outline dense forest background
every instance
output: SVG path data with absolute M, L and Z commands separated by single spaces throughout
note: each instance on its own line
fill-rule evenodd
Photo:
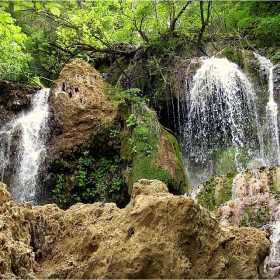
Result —
M 125 0 L 103 1 L 75 0 L 77 1 L 4 1 L 0 2 L 0 79 L 9 78 L 17 73 L 27 76 L 32 76 L 35 83 L 41 83 L 48 85 L 56 78 L 64 65 L 72 58 L 78 58 L 89 62 L 101 72 L 106 72 L 105 68 L 114 62 L 122 69 L 121 59 L 134 59 L 141 50 L 141 55 L 159 53 L 163 55 L 188 57 L 209 55 L 204 48 L 205 43 L 213 43 L 213 47 L 217 47 L 216 43 L 222 40 L 233 40 L 242 47 L 256 49 L 264 48 L 274 63 L 280 61 L 280 51 L 276 51 L 280 44 L 279 32 L 280 28 L 280 1 L 188 1 L 176 0 L 130 1 Z

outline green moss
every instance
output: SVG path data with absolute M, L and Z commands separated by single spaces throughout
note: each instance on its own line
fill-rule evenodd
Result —
M 257 208 L 252 203 L 243 209 L 243 213 L 239 224 L 240 227 L 251 227 L 260 228 L 266 224 L 269 223 L 270 219 L 270 214 L 268 205 L 266 203 Z
M 214 163 L 216 174 L 225 174 L 225 171 L 230 173 L 238 171 L 236 169 L 235 157 L 236 153 L 236 149 L 234 147 L 230 147 L 228 148 L 218 149 L 218 150 L 215 155 Z
M 108 72 L 108 71 L 110 67 L 106 64 L 101 64 L 98 68 L 97 70 L 101 73 L 105 73 Z
M 219 207 L 221 205 L 232 198 L 232 184 L 233 180 L 237 174 L 238 173 L 228 173 L 228 174 L 220 176 L 214 176 L 204 183 L 198 198 L 198 203 L 202 205 L 202 206 L 215 213 Z
M 143 104 L 139 103 L 135 108 L 134 106 L 135 111 L 134 113 L 137 119 L 137 126 L 133 130 L 133 136 L 131 140 L 131 147 L 133 154 L 133 180 L 132 184 L 141 179 L 157 179 L 157 169 L 152 166 L 152 160 L 156 155 L 158 151 L 160 144 L 160 131 L 158 122 L 154 111 L 151 110 Z
M 176 170 L 175 173 L 176 171 L 177 184 L 172 184 L 175 186 L 175 190 L 179 191 L 179 193 L 185 193 L 188 191 L 190 184 L 189 186 L 189 181 L 187 175 L 185 171 L 185 166 L 184 166 L 181 154 L 179 145 L 177 139 L 170 133 L 169 133 L 164 129 L 162 129 L 162 133 L 166 136 L 172 145 L 174 153 L 176 156 L 178 160 L 180 166 L 180 170 Z M 179 186 L 178 183 L 178 182 L 180 182 Z
M 242 50 L 237 50 L 231 47 L 227 47 L 222 51 L 223 53 L 223 55 L 231 61 L 237 64 L 242 68 L 244 68 L 244 62 L 243 57 L 241 51 Z

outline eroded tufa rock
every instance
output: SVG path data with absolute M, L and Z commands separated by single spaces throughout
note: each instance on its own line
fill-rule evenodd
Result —
M 134 186 L 132 199 L 125 209 L 118 209 L 114 203 L 77 204 L 65 211 L 58 209 L 56 205 L 49 205 L 32 207 L 28 202 L 17 205 L 11 201 L 7 201 L 0 206 L 0 247 L 0 277 L 5 278 L 97 278 L 240 278 L 262 278 L 266 276 L 263 270 L 263 262 L 269 250 L 269 243 L 262 232 L 252 228 L 222 228 L 218 222 L 206 209 L 202 208 L 191 199 L 184 196 L 173 196 L 167 192 L 167 188 L 162 182 L 155 180 L 139 180 Z
M 93 129 L 98 125 L 110 120 L 114 117 L 116 110 L 106 99 L 104 91 L 104 86 L 102 78 L 99 72 L 97 71 L 87 63 L 82 61 L 73 59 L 62 70 L 59 77 L 54 83 L 51 89 L 50 100 L 50 110 L 52 122 L 51 125 L 54 129 L 51 141 L 58 147 L 66 148 L 80 144 L 87 140 Z
M 7 202 L 11 199 L 10 193 L 7 191 L 6 186 L 6 185 L 0 182 L 0 205 L 2 205 Z

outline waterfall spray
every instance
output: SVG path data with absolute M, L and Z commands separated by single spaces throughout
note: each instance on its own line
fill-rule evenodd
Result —
M 266 138 L 270 139 L 270 142 L 266 145 L 265 154 L 266 164 L 280 164 L 280 148 L 279 141 L 278 118 L 278 106 L 274 99 L 273 71 L 274 67 L 270 60 L 254 52 L 255 57 L 259 60 L 261 67 L 261 71 L 265 71 L 266 75 L 268 78 L 268 88 L 269 98 L 268 102 L 266 106 L 266 120 L 264 133 L 266 134 Z
M 258 119 L 256 114 L 255 103 L 255 93 L 251 82 L 235 63 L 230 62 L 225 58 L 211 58 L 202 61 L 202 65 L 197 71 L 193 78 L 192 88 L 190 92 L 186 92 L 186 98 L 188 106 L 188 112 L 183 132 L 182 151 L 190 181 L 192 185 L 199 183 L 205 180 L 216 173 L 220 174 L 224 172 L 221 168 L 230 169 L 225 172 L 234 171 L 238 171 L 244 169 L 251 160 L 262 157 L 260 153 L 262 142 L 262 136 Z
M 4 177 L 5 179 L 4 173 L 9 169 L 14 169 L 9 173 L 14 175 L 12 175 L 8 183 L 8 188 L 14 201 L 19 202 L 25 200 L 36 202 L 37 174 L 40 162 L 42 152 L 44 151 L 46 138 L 45 127 L 48 115 L 48 103 L 49 89 L 42 89 L 34 95 L 31 111 L 20 116 L 5 126 L 0 133 L 0 142 L 1 140 L 0 151 L 1 179 L 5 182 Z M 15 152 L 12 151 L 13 139 L 16 134 L 20 139 L 20 145 L 17 149 L 16 161 L 17 165 L 11 166 L 11 155 Z

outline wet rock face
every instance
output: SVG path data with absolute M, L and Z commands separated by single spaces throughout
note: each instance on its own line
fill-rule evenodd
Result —
M 6 123 L 10 121 L 15 115 L 22 111 L 25 111 L 29 109 L 31 104 L 31 100 L 30 96 L 38 91 L 38 88 L 36 88 L 25 86 L 12 84 L 6 81 L 1 81 L 0 84 L 0 128 Z
M 269 243 L 262 232 L 252 228 L 223 228 L 207 209 L 202 208 L 191 199 L 185 196 L 174 196 L 167 192 L 167 187 L 161 181 L 153 180 L 140 180 L 134 184 L 131 202 L 123 209 L 118 209 L 114 203 L 77 204 L 65 211 L 60 210 L 54 205 L 49 205 L 32 207 L 29 203 L 16 204 L 8 200 L 8 195 L 3 195 L 3 202 L 0 206 L 0 220 L 1 256 L 0 276 L 4 278 L 10 277 L 31 278 L 131 278 L 262 278 L 267 276 L 263 269 L 263 261 L 269 250 Z M 0 191 L 6 192 L 3 185 Z
M 275 100 L 277 103 L 278 104 L 280 103 L 280 63 L 276 64 L 278 65 L 275 65 L 273 73 L 274 77 L 273 81 L 274 87 L 274 94 Z M 278 110 L 280 110 L 279 106 L 278 106 Z
M 253 169 L 248 169 L 238 173 L 232 177 L 233 174 L 229 174 L 213 177 L 205 183 L 198 186 L 189 191 L 189 195 L 194 198 L 199 202 L 211 202 L 216 206 L 211 208 L 222 226 L 254 227 L 263 231 L 266 236 L 270 241 L 270 254 L 265 261 L 265 265 L 269 272 L 271 278 L 279 278 L 280 265 L 279 262 L 279 220 L 280 175 L 280 166 L 269 166 Z M 211 200 L 207 194 L 214 194 L 221 196 L 224 191 L 228 193 L 227 199 L 221 203 L 213 199 Z M 204 203 L 203 207 L 208 207 Z
M 81 144 L 87 139 L 96 126 L 110 120 L 114 117 L 116 109 L 109 103 L 106 100 L 104 92 L 103 83 L 100 73 L 93 68 L 88 63 L 78 60 L 71 60 L 63 69 L 58 80 L 55 81 L 51 89 L 50 100 L 50 105 L 51 125 L 53 128 L 51 143 L 57 147 L 61 147 L 66 148 Z
M 234 179 L 231 186 L 232 194 L 232 199 L 221 205 L 217 211 L 217 216 L 223 225 L 231 225 L 236 226 L 240 225 L 247 226 L 252 226 L 260 228 L 272 223 L 275 219 L 279 203 L 278 201 L 278 197 L 280 189 L 280 166 L 270 166 L 268 167 L 263 167 L 256 169 L 250 169 L 240 172 Z

